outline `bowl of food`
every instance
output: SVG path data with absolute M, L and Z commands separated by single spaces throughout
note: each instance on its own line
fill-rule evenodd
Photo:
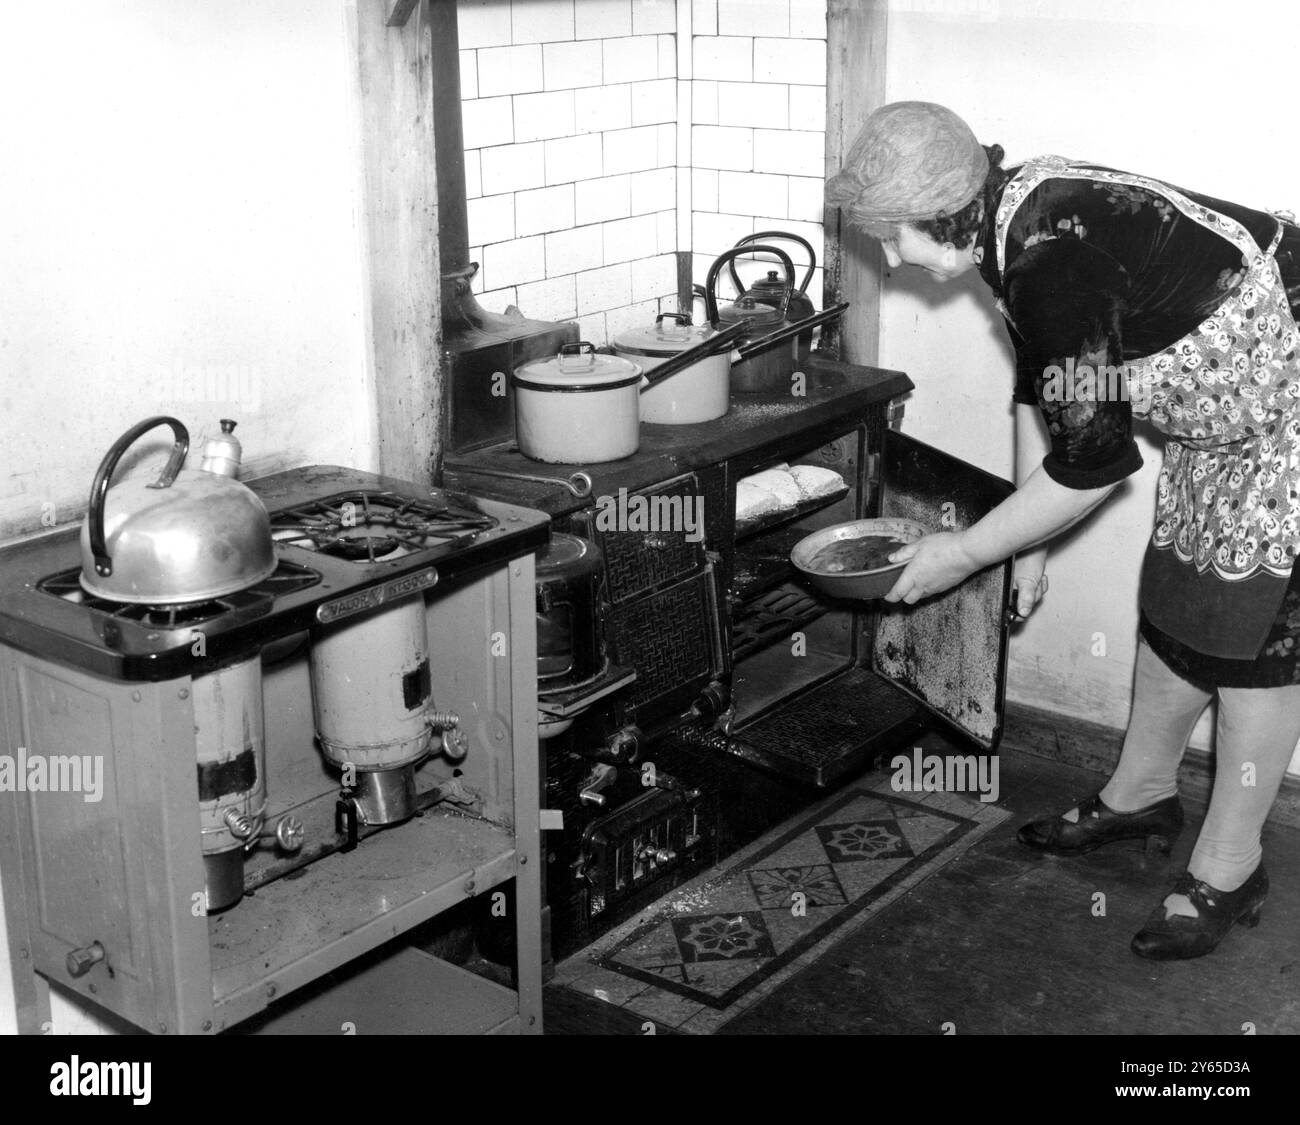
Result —
M 915 521 L 899 518 L 879 518 L 847 522 L 822 529 L 807 536 L 796 544 L 790 555 L 792 563 L 822 592 L 837 598 L 872 600 L 882 597 L 892 588 L 905 564 L 888 562 L 892 553 L 930 533 L 929 529 Z

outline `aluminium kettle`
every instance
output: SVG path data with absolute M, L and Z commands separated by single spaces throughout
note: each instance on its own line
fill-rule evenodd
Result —
M 173 605 L 209 600 L 255 585 L 277 569 L 268 513 L 256 494 L 230 476 L 216 472 L 183 469 L 189 446 L 189 432 L 177 418 L 156 415 L 135 425 L 115 441 L 102 459 L 91 487 L 89 509 L 81 531 L 81 586 L 93 595 L 122 603 Z M 144 433 L 164 423 L 171 427 L 175 442 L 161 475 L 153 482 L 129 480 L 110 488 L 110 479 L 124 453 Z

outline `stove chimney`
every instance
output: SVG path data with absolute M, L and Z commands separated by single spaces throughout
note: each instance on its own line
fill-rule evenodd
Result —
M 499 378 L 529 360 L 555 355 L 563 343 L 577 341 L 577 324 L 528 319 L 513 305 L 502 315 L 483 310 L 471 289 L 479 264 L 470 261 L 461 94 L 457 6 L 455 0 L 431 0 L 427 5 L 430 39 L 441 277 L 440 295 L 444 360 L 448 391 L 443 448 L 448 456 L 509 440 L 514 436 L 513 396 Z

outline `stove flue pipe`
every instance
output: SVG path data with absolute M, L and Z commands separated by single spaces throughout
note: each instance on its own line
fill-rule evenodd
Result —
M 433 0 L 421 9 L 429 22 L 437 183 L 439 253 L 441 264 L 441 306 L 444 337 L 449 339 L 468 331 L 502 331 L 509 335 L 518 321 L 483 310 L 470 289 L 478 264 L 470 262 L 461 92 L 457 5 L 455 0 Z

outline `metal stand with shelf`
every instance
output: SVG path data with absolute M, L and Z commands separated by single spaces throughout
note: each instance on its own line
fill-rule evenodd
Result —
M 464 716 L 470 752 L 455 768 L 433 760 L 427 767 L 443 783 L 454 779 L 479 799 L 472 815 L 454 806 L 436 806 L 257 887 L 227 910 L 207 917 L 202 907 L 204 875 L 195 780 L 193 680 L 187 677 L 124 685 L 0 644 L 0 747 L 74 745 L 102 755 L 108 775 L 100 802 L 83 802 L 81 793 L 0 794 L 0 844 L 5 912 L 22 1032 L 39 1033 L 49 1026 L 51 985 L 151 1033 L 210 1033 L 251 1029 L 339 1034 L 341 1020 L 370 1033 L 468 1031 L 541 1033 L 541 851 L 539 827 L 534 558 L 529 552 L 425 597 L 430 637 L 475 637 L 475 644 L 432 644 L 429 659 L 439 704 Z M 264 686 L 269 797 L 275 814 L 314 807 L 336 795 L 339 775 L 326 771 L 311 736 L 311 708 L 305 657 L 268 672 Z M 466 898 L 492 893 L 513 879 L 517 988 L 511 989 L 394 941 Z M 101 954 L 86 972 L 73 971 L 70 953 L 95 943 Z M 503 657 L 493 656 L 484 638 L 484 623 L 510 640 Z

